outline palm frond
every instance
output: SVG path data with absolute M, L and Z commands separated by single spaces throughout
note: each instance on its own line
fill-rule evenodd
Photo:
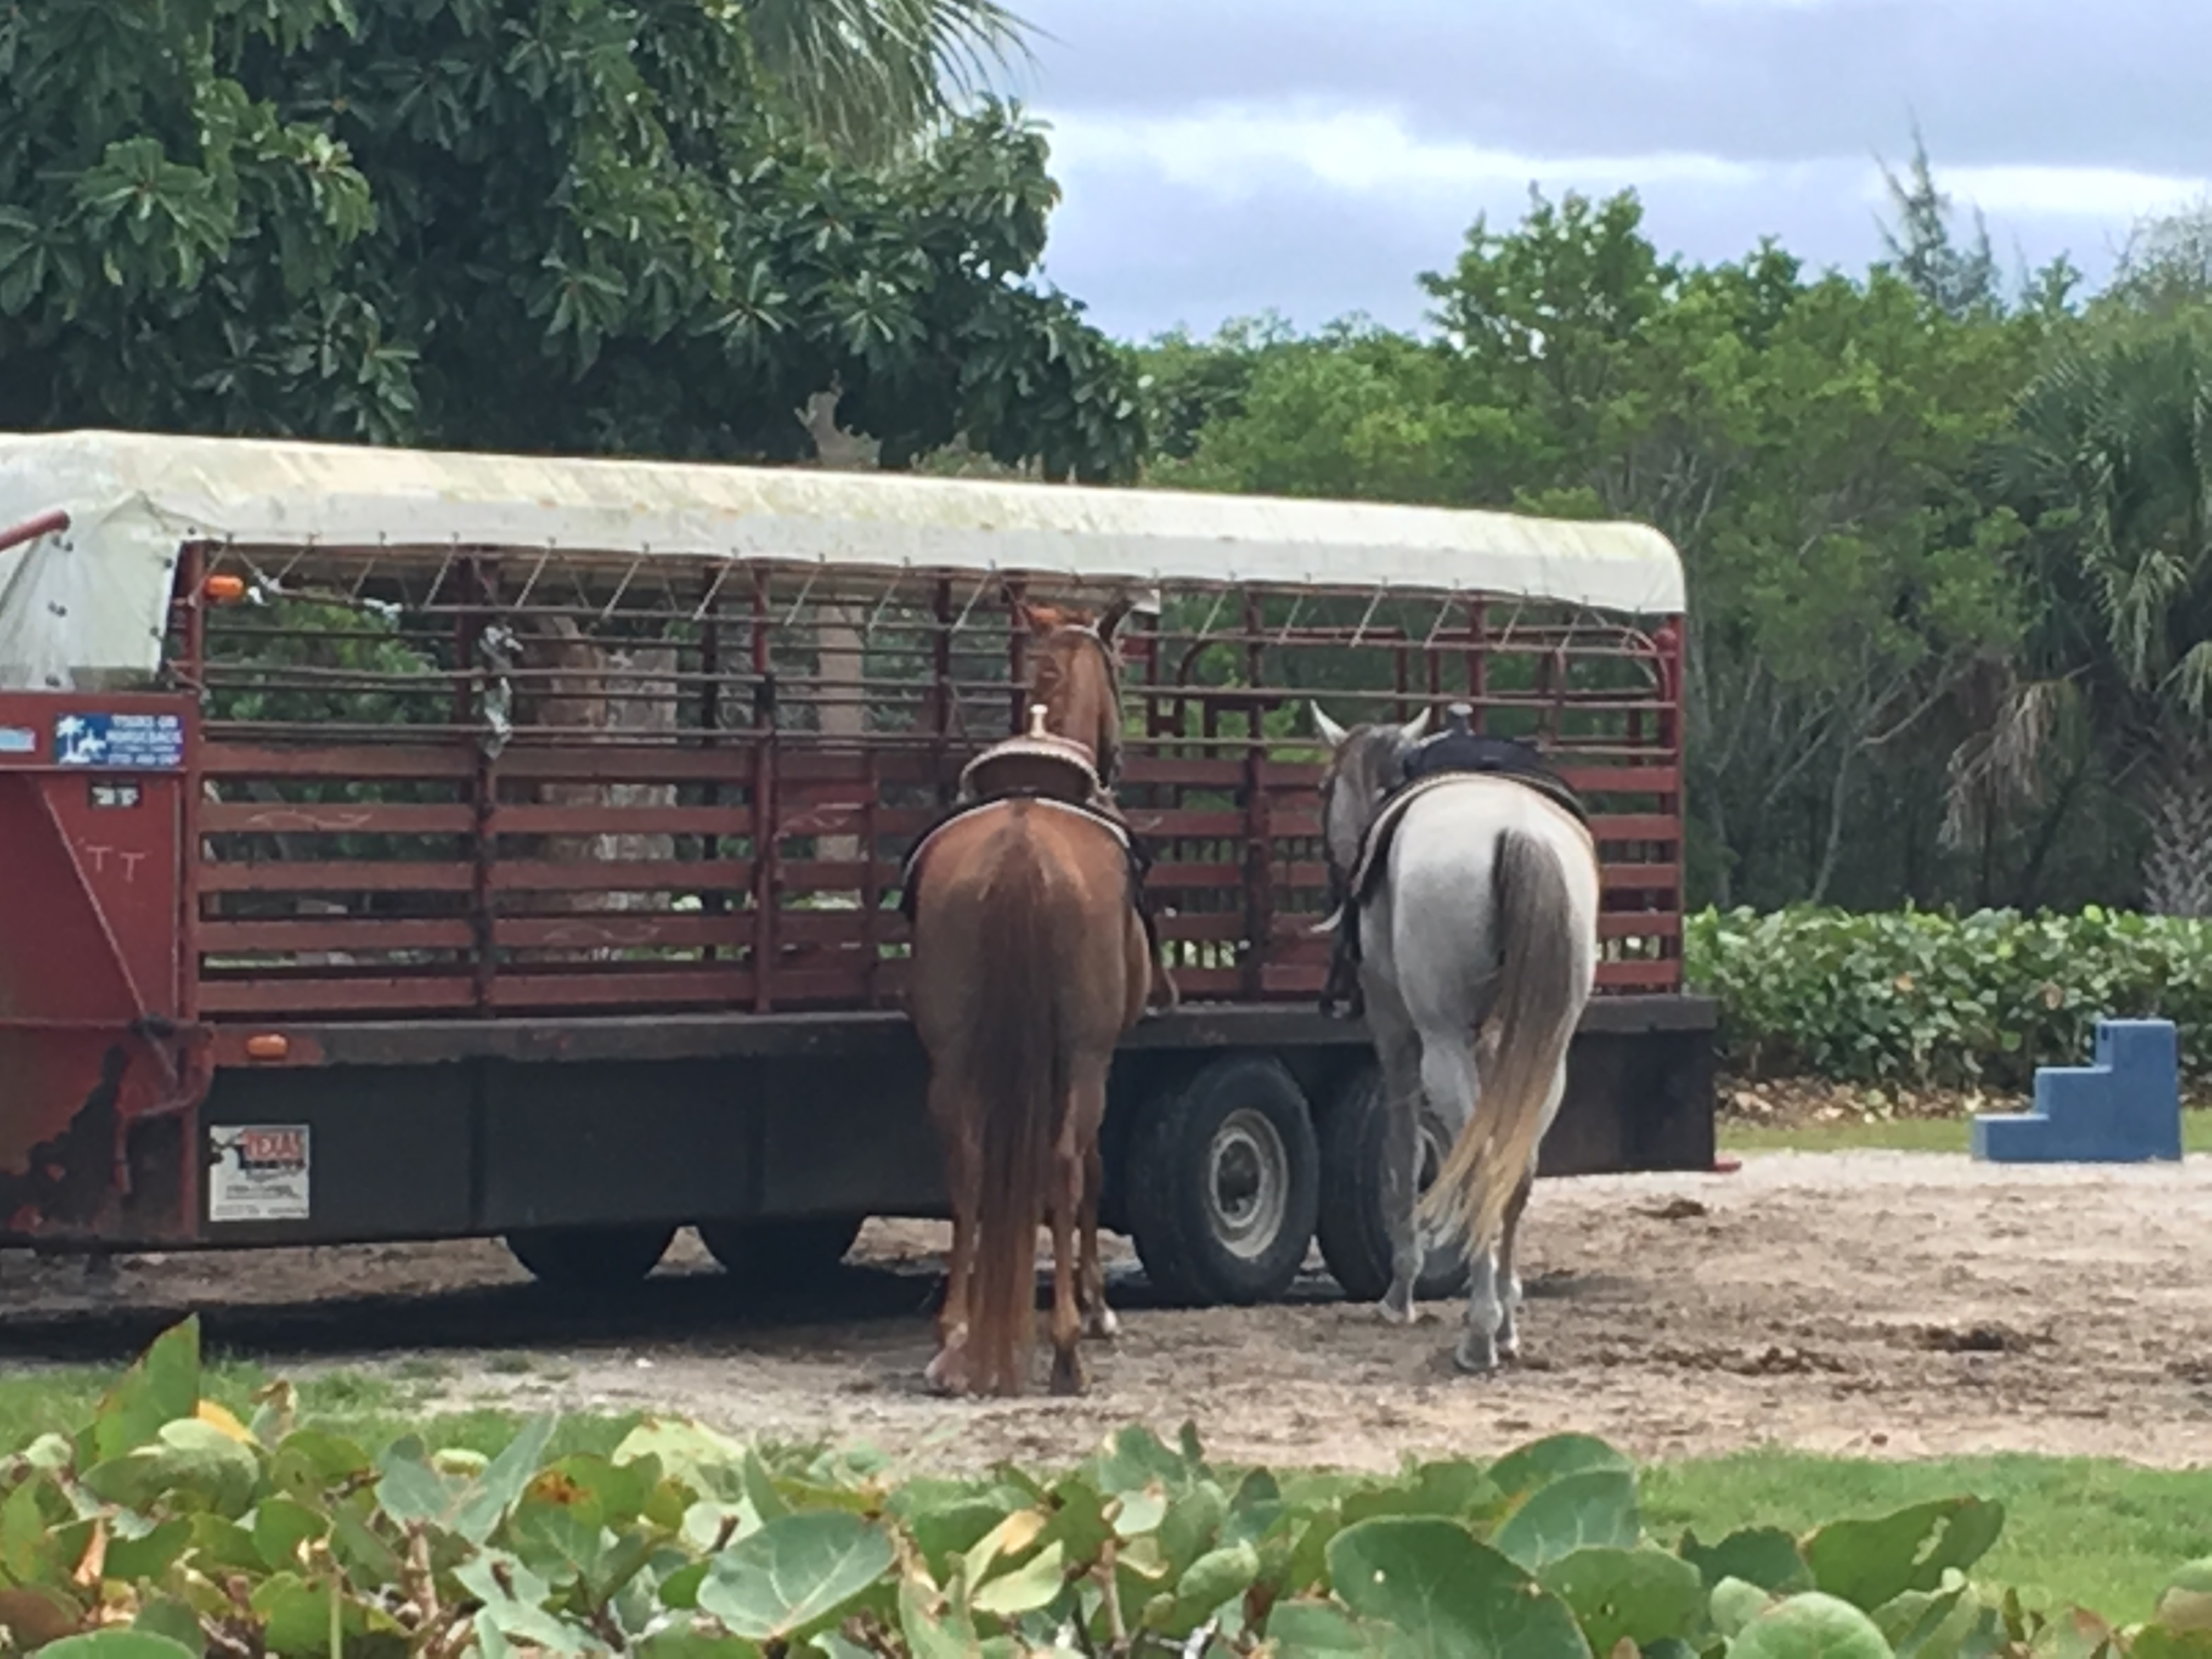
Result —
M 988 89 L 995 76 L 1027 59 L 1029 27 L 1000 0 L 742 0 L 750 39 L 761 67 L 810 135 L 856 160 L 879 163 L 903 153 L 970 95 Z

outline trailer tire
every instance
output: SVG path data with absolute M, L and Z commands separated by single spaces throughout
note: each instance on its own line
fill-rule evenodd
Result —
M 674 1226 L 641 1225 L 561 1227 L 520 1230 L 506 1234 L 504 1242 L 511 1255 L 541 1284 L 558 1291 L 587 1294 L 610 1292 L 633 1285 L 650 1274 L 674 1237 Z
M 1348 1300 L 1378 1302 L 1389 1289 L 1391 1274 L 1389 1236 L 1382 1209 L 1383 1085 L 1380 1066 L 1370 1061 L 1351 1075 L 1338 1091 L 1324 1121 L 1317 1236 L 1323 1257 Z M 1444 1244 L 1431 1251 L 1416 1281 L 1416 1300 L 1448 1300 L 1464 1293 L 1469 1279 L 1467 1264 L 1455 1245 Z M 1422 1158 L 1419 1180 L 1424 1191 L 1432 1178 L 1444 1149 L 1443 1127 L 1425 1104 L 1421 1115 Z
M 1296 1279 L 1312 1241 L 1319 1198 L 1320 1156 L 1305 1097 L 1288 1072 L 1272 1058 L 1241 1056 L 1216 1060 L 1149 1103 L 1130 1145 L 1123 1188 L 1131 1232 L 1146 1273 L 1157 1291 L 1175 1302 L 1194 1305 L 1248 1305 L 1279 1299 Z
M 829 1217 L 760 1221 L 718 1220 L 696 1223 L 696 1231 L 706 1249 L 730 1278 L 748 1286 L 773 1289 L 782 1284 L 817 1279 L 836 1267 L 851 1249 L 863 1224 L 864 1218 Z

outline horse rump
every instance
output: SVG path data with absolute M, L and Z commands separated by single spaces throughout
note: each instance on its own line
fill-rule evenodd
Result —
M 1593 959 L 1577 936 L 1573 899 L 1559 849 L 1536 833 L 1516 827 L 1500 832 L 1492 872 L 1494 912 L 1502 953 L 1498 996 L 1491 1012 L 1495 1031 L 1494 1062 L 1483 1073 L 1474 1108 L 1420 1203 L 1425 1217 L 1461 1231 L 1471 1255 L 1494 1247 L 1516 1188 L 1533 1164 L 1544 1128 L 1546 1109 L 1589 991 Z

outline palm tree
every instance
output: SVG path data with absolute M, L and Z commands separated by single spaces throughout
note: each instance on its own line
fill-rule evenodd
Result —
M 1026 57 L 1027 25 L 999 0 L 739 0 L 759 65 L 788 100 L 793 113 L 810 132 L 855 161 L 881 162 L 900 155 L 969 95 L 987 88 L 993 74 Z
M 2028 526 L 2021 563 L 2032 621 L 2021 651 L 2020 691 L 1996 729 L 2014 775 L 2032 769 L 2040 744 L 2030 739 L 2059 702 L 2078 699 L 2083 725 L 2145 815 L 2150 842 L 2144 872 L 2146 905 L 2160 914 L 2212 915 L 2212 322 L 2194 313 L 2129 322 L 2060 351 L 2021 398 L 2011 430 L 1990 458 L 1996 495 Z

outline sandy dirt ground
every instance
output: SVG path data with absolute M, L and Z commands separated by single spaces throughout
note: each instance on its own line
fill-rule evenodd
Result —
M 611 1306 L 566 1304 L 531 1285 L 496 1243 L 479 1243 L 124 1259 L 109 1286 L 91 1284 L 79 1264 L 12 1256 L 0 1263 L 0 1364 L 9 1368 L 121 1357 L 186 1307 L 203 1310 L 210 1343 L 296 1374 L 344 1367 L 405 1377 L 428 1408 L 485 1403 L 690 1413 L 748 1437 L 860 1440 L 934 1467 L 1079 1457 L 1115 1425 L 1142 1419 L 1169 1433 L 1189 1419 L 1218 1456 L 1310 1464 L 1389 1468 L 1405 1453 L 1483 1452 L 1561 1429 L 1595 1431 L 1644 1456 L 1682 1456 L 1766 1444 L 1884 1457 L 2002 1449 L 2114 1455 L 2168 1467 L 2212 1463 L 2212 1163 L 2115 1170 L 1993 1168 L 1942 1155 L 1858 1152 L 1755 1156 L 1733 1176 L 1597 1177 L 1541 1184 L 1526 1231 L 1525 1363 L 1495 1380 L 1461 1378 L 1448 1364 L 1453 1306 L 1410 1331 L 1341 1300 L 1316 1262 L 1286 1304 L 1249 1310 L 1177 1310 L 1150 1304 L 1140 1273 L 1120 1241 L 1109 1294 L 1123 1313 L 1119 1342 L 1088 1347 L 1093 1388 L 1083 1399 L 949 1403 L 922 1393 L 941 1228 L 874 1222 L 832 1282 L 803 1298 L 742 1304 L 687 1233 L 648 1284 Z

